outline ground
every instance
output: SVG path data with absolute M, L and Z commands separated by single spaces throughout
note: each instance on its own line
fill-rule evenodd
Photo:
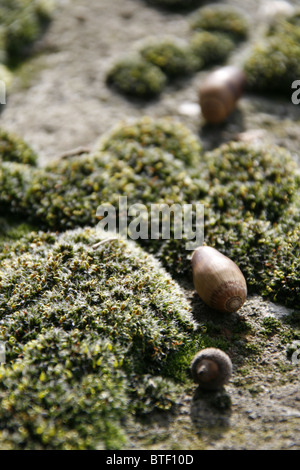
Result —
M 191 14 L 171 13 L 147 6 L 145 2 L 137 0 L 62 0 L 45 35 L 36 45 L 35 55 L 16 70 L 16 77 L 0 118 L 1 128 L 15 132 L 29 143 L 39 155 L 41 165 L 71 149 L 81 146 L 93 148 L 101 136 L 121 120 L 146 115 L 155 117 L 174 116 L 200 136 L 206 149 L 211 149 L 223 142 L 238 138 L 251 139 L 255 138 L 283 145 L 291 151 L 298 162 L 300 108 L 285 98 L 269 98 L 251 94 L 244 95 L 239 103 L 238 109 L 226 124 L 213 128 L 204 124 L 197 105 L 197 90 L 205 72 L 198 73 L 167 88 L 158 99 L 146 103 L 124 97 L 105 86 L 105 75 L 110 66 L 148 36 L 164 33 L 185 39 L 190 35 L 188 19 Z M 140 425 L 128 423 L 129 440 L 127 449 L 299 449 L 300 413 L 299 366 L 292 364 L 287 356 L 288 328 L 283 320 L 292 312 L 257 297 L 250 297 L 239 313 L 231 319 L 213 318 L 215 329 L 230 337 L 241 319 L 248 325 L 241 334 L 240 343 L 234 337 L 231 354 L 234 360 L 234 371 L 232 379 L 221 396 L 216 395 L 210 406 L 203 406 L 203 397 L 198 395 L 193 383 L 178 400 L 178 412 L 167 417 L 155 416 Z M 265 27 L 274 3 L 285 3 L 250 0 L 243 5 L 243 11 L 248 12 L 252 37 L 231 56 L 230 62 L 238 63 L 249 45 Z M 185 286 L 187 298 L 192 302 L 195 316 L 200 323 L 213 320 L 199 302 L 191 286 Z M 266 331 L 265 317 L 279 319 L 281 328 Z M 240 362 L 239 346 L 244 347 L 247 339 L 250 354 L 245 363 Z M 240 6 L 240 2 L 231 0 L 223 3 Z

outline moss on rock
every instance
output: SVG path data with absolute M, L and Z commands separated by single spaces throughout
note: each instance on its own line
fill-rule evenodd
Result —
M 205 215 L 204 224 L 204 243 L 214 247 L 236 262 L 240 267 L 245 275 L 250 292 L 263 295 L 273 300 L 295 308 L 299 308 L 300 291 L 299 266 L 300 255 L 299 242 L 299 203 L 298 198 L 300 183 L 296 165 L 291 156 L 285 149 L 273 147 L 252 147 L 247 144 L 232 142 L 205 154 L 203 160 L 207 166 L 209 186 L 206 196 L 199 200 L 204 206 Z M 187 277 L 191 280 L 190 252 L 185 249 L 186 240 L 176 240 L 172 239 L 165 242 L 160 251 L 159 256 L 163 265 L 175 275 Z
M 239 210 L 242 218 L 247 212 L 256 217 L 276 222 L 285 209 L 292 201 L 294 196 L 299 189 L 300 184 L 299 173 L 297 176 L 297 166 L 290 153 L 284 148 L 273 146 L 254 146 L 237 142 L 231 142 L 205 154 L 205 160 L 209 171 L 211 207 L 224 214 Z
M 248 21 L 244 13 L 238 9 L 225 5 L 209 5 L 201 8 L 194 14 L 191 20 L 191 29 L 194 30 L 224 33 L 228 34 L 233 40 L 238 41 L 246 39 L 249 26 Z
M 184 125 L 179 121 L 169 118 L 158 118 L 156 119 L 146 116 L 131 122 L 125 122 L 121 123 L 115 127 L 100 139 L 100 150 L 104 151 L 109 150 L 116 141 L 121 143 L 126 141 L 137 142 L 144 147 L 158 147 L 171 154 L 177 159 L 181 160 L 188 166 L 196 166 L 201 162 L 202 146 L 200 139 Z
M 160 94 L 164 88 L 167 80 L 166 75 L 162 72 L 160 68 L 139 56 L 134 58 L 130 57 L 116 62 L 107 73 L 106 78 L 107 84 L 116 88 L 120 92 L 130 96 L 135 96 L 141 98 L 153 98 Z
M 32 44 L 36 40 L 42 35 L 45 25 L 49 21 L 54 5 L 52 1 L 46 0 L 1 0 L 0 5 L 0 22 L 2 27 L 1 40 L 2 48 L 4 49 L 5 59 L 9 63 L 14 61 L 27 54 Z
M 96 152 L 54 162 L 46 168 L 35 168 L 28 165 L 12 162 L 3 162 L 0 171 L 0 195 L 2 216 L 21 215 L 44 229 L 62 230 L 98 223 L 97 210 L 99 206 L 108 205 L 116 209 L 116 230 L 120 196 L 126 196 L 127 209 L 133 204 L 142 204 L 147 213 L 147 220 L 142 222 L 147 231 L 137 230 L 137 242 L 159 259 L 167 270 L 174 275 L 192 276 L 189 258 L 191 253 L 186 247 L 196 229 L 194 217 L 191 234 L 182 233 L 181 239 L 175 238 L 175 228 L 171 222 L 169 240 L 163 236 L 160 225 L 158 236 L 151 238 L 149 225 L 152 221 L 149 215 L 151 204 L 164 204 L 170 209 L 173 204 L 189 204 L 195 213 L 195 203 L 203 204 L 205 209 L 204 232 L 204 242 L 218 249 L 241 265 L 247 275 L 247 281 L 252 291 L 267 295 L 274 300 L 280 298 L 283 303 L 298 302 L 298 252 L 296 236 L 299 226 L 299 190 L 300 182 L 296 164 L 288 150 L 274 146 L 252 146 L 245 143 L 231 142 L 203 155 L 198 138 L 179 123 L 165 119 L 155 120 L 146 117 L 132 123 L 122 124 L 103 137 Z M 297 246 L 288 259 L 286 254 L 293 245 Z
M 188 75 L 195 70 L 194 60 L 187 45 L 180 44 L 173 38 L 149 40 L 139 51 L 144 59 L 160 68 L 166 76 L 170 79 L 176 78 L 180 76 Z
M 8 161 L 21 163 L 28 164 L 34 166 L 37 164 L 38 156 L 26 142 L 18 136 L 10 132 L 5 131 L 4 129 L 0 129 L 0 163 L 4 161 Z
M 244 63 L 244 70 L 246 75 L 249 90 L 261 92 L 269 94 L 274 93 L 290 97 L 291 95 L 291 85 L 296 78 L 300 75 L 300 48 L 299 44 L 300 32 L 300 26 L 297 14 L 288 19 L 278 20 L 272 24 L 270 28 L 266 33 L 263 38 L 259 39 L 252 47 Z
M 227 34 L 215 32 L 204 31 L 200 31 L 193 34 L 190 40 L 189 45 L 190 52 L 194 58 L 195 68 L 199 70 L 214 64 L 219 64 L 225 62 L 236 46 L 234 42 Z
M 122 443 L 122 421 L 128 413 L 149 412 L 155 409 L 167 409 L 176 402 L 176 385 L 166 374 L 168 357 L 182 354 L 181 349 L 194 351 L 195 341 L 199 341 L 191 315 L 190 306 L 180 288 L 152 257 L 130 242 L 123 240 L 102 244 L 96 251 L 92 246 L 103 234 L 96 229 L 85 228 L 67 232 L 59 236 L 54 233 L 32 232 L 11 245 L 2 255 L 0 282 L 1 341 L 5 342 L 7 363 L 1 369 L 0 395 L 1 399 L 0 412 L 1 420 L 0 447 L 9 445 L 13 448 L 71 448 L 111 448 Z M 177 380 L 182 371 L 178 370 Z

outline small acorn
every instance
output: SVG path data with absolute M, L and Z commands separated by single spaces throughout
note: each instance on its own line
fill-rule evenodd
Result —
M 199 103 L 201 108 L 202 114 L 207 122 L 214 124 L 221 123 L 232 113 L 236 106 L 238 100 L 242 94 L 245 86 L 246 80 L 244 72 L 240 68 L 233 66 L 226 66 L 215 71 L 208 75 L 201 85 L 199 92 Z
M 230 259 L 212 247 L 206 246 L 201 246 L 196 249 L 192 256 L 192 266 L 194 286 L 199 296 L 207 305 L 216 310 L 229 313 L 236 312 L 245 302 L 247 295 L 247 288 L 246 281 L 239 267 Z
M 194 382 L 200 385 L 198 386 L 205 390 L 216 390 L 222 388 L 229 380 L 232 374 L 232 363 L 230 357 L 220 349 L 212 348 L 207 348 L 198 352 L 194 357 L 191 364 L 191 374 Z

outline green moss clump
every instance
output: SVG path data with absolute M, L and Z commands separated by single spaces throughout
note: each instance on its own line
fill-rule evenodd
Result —
M 31 223 L 36 223 L 45 228 L 60 230 L 87 225 L 95 225 L 98 221 L 96 216 L 98 205 L 108 203 L 118 207 L 120 196 L 127 196 L 128 204 L 141 203 L 148 207 L 152 203 L 161 203 L 172 204 L 187 201 L 194 195 L 199 194 L 198 184 L 194 181 L 191 173 L 182 160 L 175 158 L 170 152 L 177 141 L 178 147 L 175 151 L 180 151 L 180 136 L 186 144 L 185 150 L 187 156 L 191 156 L 192 144 L 195 144 L 195 151 L 199 145 L 197 140 L 189 140 L 192 136 L 186 129 L 172 124 L 168 121 L 164 127 L 157 124 L 157 133 L 145 134 L 149 141 L 149 145 L 143 145 L 134 139 L 122 140 L 117 132 L 114 137 L 106 141 L 107 150 L 97 152 L 92 155 L 84 155 L 51 163 L 47 168 L 37 168 L 5 161 L 0 168 L 0 197 L 2 214 L 17 214 L 27 217 Z M 163 135 L 162 129 L 175 131 L 177 128 L 182 131 L 182 136 L 174 134 L 173 139 Z M 153 142 L 157 139 L 157 146 L 161 142 L 160 147 L 150 145 L 151 137 Z M 139 137 L 143 140 L 143 131 Z M 195 152 L 194 157 L 198 156 Z
M 294 308 L 300 308 L 300 280 L 299 276 L 300 250 L 299 240 L 300 216 L 298 198 L 300 183 L 296 165 L 291 156 L 285 149 L 273 147 L 252 147 L 247 144 L 232 142 L 203 155 L 204 169 L 200 172 L 208 179 L 207 195 L 197 201 L 204 204 L 204 243 L 214 247 L 236 262 L 242 270 L 247 280 L 249 293 L 258 293 L 266 297 Z M 162 263 L 172 274 L 191 278 L 191 271 L 189 259 L 191 253 L 185 249 L 186 240 L 169 239 L 162 247 L 159 254 Z
M 6 161 L 17 162 L 31 165 L 35 166 L 38 158 L 36 152 L 33 151 L 29 145 L 16 135 L 6 131 L 0 128 L 0 161 Z
M 249 54 L 244 63 L 244 70 L 247 78 L 248 88 L 254 91 L 266 93 L 276 93 L 291 97 L 291 85 L 296 78 L 300 75 L 300 48 L 299 44 L 300 34 L 300 26 L 296 15 L 288 20 L 279 20 L 272 25 L 263 38 L 257 41 L 253 46 Z
M 138 56 L 137 58 L 127 58 L 116 62 L 108 72 L 106 76 L 106 80 L 107 84 L 116 88 L 120 92 L 126 95 L 139 97 L 140 98 L 152 98 L 158 96 L 164 88 L 166 84 L 167 78 L 160 68 Z
M 197 70 L 201 70 L 203 68 L 211 65 L 225 62 L 236 46 L 234 41 L 227 34 L 215 32 L 203 31 L 199 31 L 192 35 L 189 45 L 190 52 L 194 58 L 195 66 Z
M 233 39 L 236 41 L 244 40 L 247 36 L 249 27 L 248 22 L 244 14 L 237 9 L 228 6 L 220 5 L 214 6 L 206 6 L 198 10 L 193 17 L 191 21 L 191 26 L 192 30 L 201 30 L 213 32 L 220 32 L 228 34 Z
M 150 41 L 142 47 L 139 52 L 145 60 L 155 65 L 161 69 L 166 76 L 170 79 L 176 78 L 180 76 L 189 75 L 194 70 L 195 66 L 192 56 L 188 47 L 178 43 L 172 38 L 168 38 L 166 39 L 156 40 Z
M 1 43 L 8 62 L 12 62 L 27 54 L 34 41 L 39 38 L 42 34 L 46 25 L 50 18 L 52 11 L 53 3 L 45 0 L 1 0 L 0 5 L 0 21 L 2 26 Z
M 149 234 L 149 210 L 152 203 L 162 203 L 169 207 L 176 203 L 193 205 L 194 212 L 196 203 L 203 204 L 205 209 L 204 232 L 204 242 L 216 248 L 236 261 L 246 275 L 249 291 L 259 293 L 287 305 L 299 305 L 299 244 L 296 237 L 299 232 L 300 214 L 299 190 L 300 182 L 296 164 L 287 150 L 273 146 L 253 146 L 243 143 L 231 142 L 203 155 L 198 138 L 181 124 L 168 119 L 155 120 L 146 117 L 133 122 L 119 125 L 101 139 L 98 149 L 94 154 L 78 156 L 51 163 L 47 168 L 37 168 L 14 162 L 3 162 L 0 168 L 0 192 L 1 212 L 4 217 L 15 215 L 46 229 L 59 230 L 98 224 L 97 209 L 102 204 L 113 205 L 118 218 L 119 196 L 127 196 L 127 207 L 140 202 L 147 211 L 146 239 L 138 238 L 137 242 L 158 258 L 166 269 L 174 275 L 191 276 L 189 257 L 192 253 L 185 247 L 189 240 L 184 232 L 181 240 L 174 237 L 174 226 L 170 227 L 170 237 L 166 240 L 164 236 L 152 239 Z
M 237 142 L 230 142 L 206 154 L 205 159 L 209 171 L 210 187 L 210 203 L 212 208 L 224 213 L 240 211 L 241 217 L 248 213 L 255 217 L 276 222 L 293 199 L 295 193 L 299 190 L 300 180 L 297 174 L 297 166 L 290 153 L 283 148 L 274 146 L 266 147 L 257 147 Z
M 201 162 L 202 144 L 198 137 L 180 122 L 170 118 L 160 118 L 156 119 L 145 116 L 130 123 L 122 123 L 114 128 L 100 140 L 100 151 L 108 151 L 113 144 L 117 141 L 122 142 L 131 141 L 136 141 L 144 147 L 158 147 L 167 152 L 173 155 L 176 159 L 181 160 L 188 166 L 196 166 Z
M 182 378 L 182 374 L 169 378 L 167 372 L 168 357 L 181 354 L 181 349 L 193 348 L 199 339 L 192 319 L 190 306 L 180 288 L 152 257 L 130 242 L 123 240 L 104 243 L 96 250 L 91 246 L 104 235 L 96 229 L 86 228 L 68 232 L 58 236 L 54 233 L 33 232 L 10 245 L 9 250 L 1 255 L 2 259 L 0 276 L 0 339 L 6 344 L 6 365 L 1 368 L 0 395 L 0 447 L 9 446 L 16 449 L 67 449 L 120 448 L 125 437 L 121 422 L 128 414 L 168 409 L 175 404 L 178 391 L 175 380 Z

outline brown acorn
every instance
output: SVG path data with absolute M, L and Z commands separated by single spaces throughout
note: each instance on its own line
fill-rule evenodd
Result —
M 221 123 L 232 113 L 236 106 L 238 100 L 241 96 L 244 89 L 246 80 L 244 72 L 240 68 L 233 66 L 226 66 L 215 71 L 208 75 L 201 85 L 199 92 L 199 103 L 201 108 L 202 114 L 207 122 L 214 124 Z
M 236 312 L 245 302 L 247 295 L 247 288 L 246 281 L 241 271 L 233 261 L 212 247 L 206 246 L 201 246 L 196 249 L 192 256 L 192 262 L 193 280 L 195 288 L 200 297 L 207 305 L 216 310 L 223 312 Z
M 232 374 L 232 363 L 230 357 L 220 349 L 214 348 L 207 348 L 198 352 L 194 357 L 191 364 L 191 374 L 194 382 L 198 384 L 200 388 L 208 390 L 215 390 L 219 389 L 228 382 Z

